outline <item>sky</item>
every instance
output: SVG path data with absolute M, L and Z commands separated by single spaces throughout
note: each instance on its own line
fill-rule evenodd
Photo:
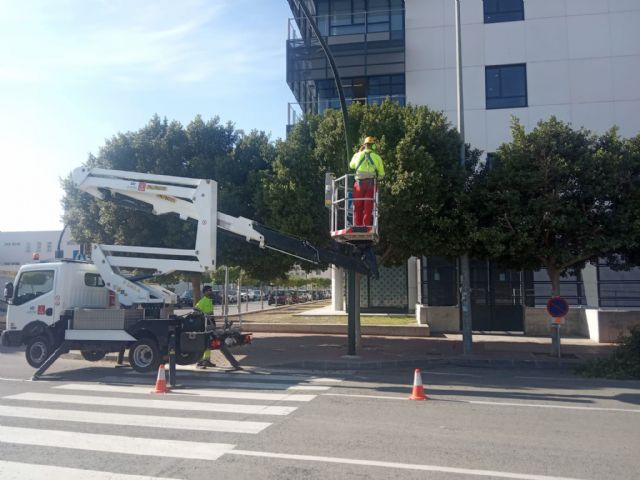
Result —
M 85 162 L 90 152 L 96 155 L 106 140 L 119 132 L 134 131 L 144 126 L 154 114 L 187 124 L 199 113 L 205 120 L 216 116 L 246 131 L 257 129 L 270 133 L 272 140 L 284 137 L 287 120 L 287 104 L 295 100 L 286 83 L 286 54 L 287 22 L 292 15 L 285 0 L 0 0 L 0 231 L 60 230 L 62 212 L 60 179 Z

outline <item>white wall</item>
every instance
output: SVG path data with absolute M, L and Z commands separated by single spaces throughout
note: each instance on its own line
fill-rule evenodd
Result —
M 528 130 L 539 121 L 554 115 L 576 127 L 583 126 L 600 133 L 615 125 L 619 126 L 621 135 L 629 137 L 640 133 L 640 0 L 525 0 L 525 21 L 484 24 L 482 0 L 461 0 L 465 118 L 466 140 L 474 146 L 488 152 L 494 151 L 500 144 L 511 139 L 509 127 L 511 114 L 517 116 Z M 452 124 L 456 123 L 456 84 L 455 61 L 454 0 L 406 0 L 406 91 L 408 103 L 427 105 L 434 109 L 444 111 Z M 527 68 L 528 108 L 485 110 L 484 66 L 526 62 Z
M 20 265 L 32 262 L 34 253 L 39 253 L 40 260 L 54 259 L 61 231 L 23 231 L 21 232 L 0 232 L 0 270 L 17 270 Z M 79 246 L 72 240 L 68 231 L 66 231 L 61 244 L 61 248 L 66 258 L 72 258 L 73 252 L 79 250 Z

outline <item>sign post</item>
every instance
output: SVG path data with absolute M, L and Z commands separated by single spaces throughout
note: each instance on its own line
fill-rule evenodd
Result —
M 561 339 L 560 330 L 561 326 L 565 321 L 564 317 L 566 316 L 569 310 L 569 306 L 564 297 L 551 297 L 547 303 L 547 311 L 552 318 L 551 320 L 552 332 L 552 350 L 551 354 L 555 356 L 559 359 L 561 359 Z

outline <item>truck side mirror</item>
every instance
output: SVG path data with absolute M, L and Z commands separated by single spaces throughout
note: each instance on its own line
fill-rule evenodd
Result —
M 4 289 L 4 293 L 3 295 L 6 302 L 9 302 L 10 299 L 12 299 L 14 291 L 14 287 L 12 282 L 7 282 L 5 285 Z

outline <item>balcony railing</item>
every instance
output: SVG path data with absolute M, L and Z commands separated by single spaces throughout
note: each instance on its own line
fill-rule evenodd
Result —
M 317 101 L 300 103 L 292 102 L 288 103 L 288 126 L 294 125 L 302 119 L 305 113 L 321 113 L 328 109 L 340 109 L 340 103 L 338 98 L 333 98 L 329 99 L 318 99 Z M 371 95 L 364 98 L 346 98 L 347 105 L 354 103 L 358 103 L 366 105 L 380 104 L 387 98 L 393 102 L 399 103 L 401 105 L 405 105 L 406 98 L 405 95 Z
M 393 9 L 389 10 L 379 10 L 352 12 L 347 14 L 319 15 L 313 17 L 323 37 L 336 37 L 352 35 L 365 36 L 372 34 L 389 33 L 391 38 L 400 39 L 404 34 L 404 9 Z M 304 17 L 295 17 L 288 20 L 288 40 L 292 41 L 308 39 L 315 44 L 315 38 Z

